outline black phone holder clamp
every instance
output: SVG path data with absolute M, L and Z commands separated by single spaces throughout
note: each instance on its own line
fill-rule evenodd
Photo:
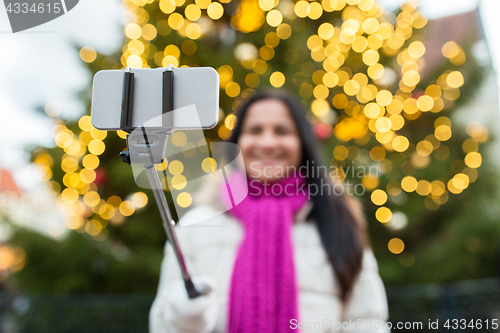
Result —
M 120 124 L 120 128 L 127 133 L 127 149 L 121 152 L 120 156 L 123 161 L 128 164 L 148 164 L 152 165 L 162 163 L 164 159 L 168 136 L 172 134 L 173 124 L 173 67 L 169 66 L 163 73 L 162 126 L 153 128 L 143 126 L 139 129 L 132 126 L 134 85 L 134 74 L 128 66 L 124 74 L 122 103 Z
M 120 153 L 120 157 L 126 164 L 143 164 L 154 195 L 163 223 L 167 238 L 171 243 L 180 266 L 182 275 L 186 289 L 189 298 L 195 298 L 201 294 L 196 289 L 188 272 L 174 228 L 175 222 L 172 217 L 155 165 L 163 162 L 167 144 L 168 136 L 173 134 L 173 88 L 174 76 L 173 67 L 171 64 L 163 73 L 162 126 L 153 128 L 142 126 L 139 129 L 132 126 L 134 84 L 134 74 L 128 66 L 125 72 L 123 82 L 123 91 L 120 128 L 127 133 L 127 148 Z

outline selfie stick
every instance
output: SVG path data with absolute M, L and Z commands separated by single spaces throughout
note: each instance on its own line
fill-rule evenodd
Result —
M 130 134 L 127 135 L 127 147 L 124 151 L 120 152 L 121 159 L 128 164 L 143 164 L 161 216 L 168 241 L 170 241 L 180 266 L 182 276 L 187 292 L 189 298 L 193 299 L 202 294 L 196 290 L 186 266 L 174 228 L 175 222 L 172 217 L 155 165 L 163 163 L 168 136 L 172 135 L 173 123 L 173 67 L 171 64 L 163 74 L 163 105 L 162 128 L 146 128 L 142 125 L 141 130 L 135 129 L 132 125 L 132 112 L 134 80 L 134 75 L 128 66 L 124 74 L 124 79 L 121 120 L 120 128 Z

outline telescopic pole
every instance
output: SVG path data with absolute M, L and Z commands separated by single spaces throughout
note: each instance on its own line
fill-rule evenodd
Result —
M 178 240 L 174 229 L 175 223 L 173 219 L 166 200 L 156 169 L 153 165 L 144 165 L 159 211 L 163 222 L 163 226 L 167 235 L 168 241 L 170 241 L 173 248 L 181 269 L 182 276 L 189 298 L 195 298 L 201 294 L 196 290 L 189 273 L 188 273 L 184 258 L 180 248 Z

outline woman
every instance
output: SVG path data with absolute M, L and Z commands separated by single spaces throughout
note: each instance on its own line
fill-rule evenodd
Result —
M 243 157 L 245 174 L 235 171 L 228 178 L 231 189 L 248 187 L 249 196 L 235 206 L 224 187 L 219 188 L 218 196 L 204 196 L 214 198 L 215 202 L 195 208 L 185 215 L 182 222 L 199 219 L 210 211 L 229 211 L 212 218 L 224 228 L 179 228 L 177 233 L 195 284 L 204 291 L 204 295 L 192 300 L 187 298 L 171 245 L 167 244 L 158 293 L 150 313 L 150 329 L 152 333 L 197 332 L 287 332 L 299 329 L 305 332 L 332 332 L 336 330 L 370 332 L 389 332 L 384 327 L 388 316 L 387 303 L 384 287 L 378 274 L 377 263 L 368 244 L 362 212 L 354 199 L 332 190 L 333 185 L 319 157 L 319 145 L 316 141 L 311 127 L 300 104 L 287 93 L 268 91 L 255 94 L 240 105 L 237 123 L 228 141 L 239 145 Z

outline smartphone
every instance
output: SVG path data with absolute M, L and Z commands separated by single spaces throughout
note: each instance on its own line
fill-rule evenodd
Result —
M 173 71 L 173 95 L 172 130 L 210 129 L 217 125 L 219 110 L 219 76 L 216 70 L 210 67 L 184 67 L 180 68 L 132 69 L 129 71 L 134 74 L 132 95 L 131 126 L 136 127 L 146 126 L 148 128 L 162 128 L 166 123 L 162 120 L 164 95 L 164 72 L 169 70 Z M 103 70 L 96 73 L 93 80 L 93 85 L 91 115 L 91 122 L 94 127 L 101 130 L 115 131 L 120 130 L 124 89 L 124 82 L 125 70 Z

